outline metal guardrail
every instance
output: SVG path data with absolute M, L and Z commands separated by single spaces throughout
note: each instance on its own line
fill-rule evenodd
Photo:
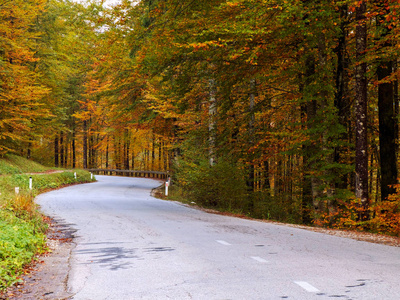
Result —
M 167 179 L 169 176 L 169 172 L 161 171 L 153 171 L 133 170 L 129 170 L 109 169 L 86 169 L 90 172 L 95 173 L 93 174 L 114 175 L 138 177 L 155 178 L 163 179 Z

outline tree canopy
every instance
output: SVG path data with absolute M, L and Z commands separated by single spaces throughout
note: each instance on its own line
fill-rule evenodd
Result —
M 170 170 L 184 195 L 204 205 L 236 211 L 254 216 L 293 222 L 388 231 L 398 234 L 399 201 L 397 191 L 399 97 L 398 93 L 399 21 L 400 3 L 391 0 L 369 1 L 266 0 L 204 1 L 182 0 L 123 0 L 111 7 L 98 0 L 77 3 L 67 0 L 0 1 L 0 104 L 0 153 L 18 152 L 49 164 L 68 167 Z

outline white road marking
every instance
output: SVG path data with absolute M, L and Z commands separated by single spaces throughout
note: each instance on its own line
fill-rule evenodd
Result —
M 302 281 L 294 281 L 294 283 L 295 283 L 304 289 L 308 292 L 312 293 L 316 293 L 320 291 L 319 290 L 310 284 L 306 282 Z
M 225 241 L 221 240 L 217 240 L 215 241 L 221 244 L 226 246 L 230 246 L 231 244 Z
M 251 258 L 259 262 L 263 263 L 267 263 L 268 261 L 260 257 L 256 256 L 251 256 Z

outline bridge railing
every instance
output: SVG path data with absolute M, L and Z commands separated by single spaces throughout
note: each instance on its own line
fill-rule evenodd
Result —
M 167 179 L 169 176 L 169 172 L 161 171 L 153 171 L 133 170 L 129 170 L 109 169 L 87 169 L 88 171 L 99 175 L 103 174 L 104 175 L 117 175 L 122 176 L 141 177 L 150 178 Z

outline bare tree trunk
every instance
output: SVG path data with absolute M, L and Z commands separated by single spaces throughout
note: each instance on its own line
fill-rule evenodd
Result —
M 75 125 L 72 132 L 72 150 L 71 148 L 72 152 L 72 168 L 75 169 L 76 167 L 76 142 L 75 140 L 76 138 Z
M 163 170 L 162 165 L 162 142 L 163 144 L 162 140 L 159 139 L 158 148 L 158 169 L 159 171 Z
M 64 137 L 66 137 L 66 141 L 64 143 L 65 147 L 64 154 L 65 152 L 64 159 L 64 164 L 63 164 L 66 169 L 68 166 L 69 156 L 68 158 L 69 154 L 69 141 L 68 134 Z
M 61 167 L 64 167 L 64 134 L 61 130 L 60 137 L 60 148 L 59 146 L 60 152 L 60 163 Z
M 58 133 L 55 137 L 54 142 L 54 163 L 55 167 L 59 167 L 59 142 Z
M 85 119 L 83 122 L 83 168 L 86 169 L 87 169 L 88 165 L 87 161 L 88 155 L 88 139 L 87 126 L 87 122 Z
M 393 185 L 397 184 L 397 177 L 398 173 L 397 169 L 396 148 L 397 148 L 396 143 L 397 136 L 396 131 L 396 125 L 397 121 L 395 113 L 395 107 L 398 103 L 395 103 L 395 88 L 393 82 L 388 82 L 387 79 L 394 71 L 394 62 L 385 58 L 381 58 L 377 70 L 378 81 L 380 82 L 378 86 L 378 99 L 379 121 L 379 136 L 381 176 L 381 200 L 385 200 L 388 196 L 396 191 Z M 381 1 L 378 5 L 382 8 L 387 16 L 390 13 L 389 8 Z M 386 36 L 390 33 L 390 29 L 383 26 L 381 38 L 386 39 Z M 384 16 L 377 16 L 377 26 L 381 27 L 384 21 Z M 383 44 L 383 49 L 387 48 L 391 46 L 391 42 L 385 40 Z
M 348 131 L 349 132 L 351 127 L 349 126 L 350 114 L 350 104 L 348 94 L 348 84 L 349 78 L 348 74 L 349 60 L 346 54 L 347 52 L 347 28 L 346 28 L 348 21 L 348 6 L 345 4 L 339 8 L 341 21 L 340 26 L 340 33 L 338 39 L 338 44 L 335 50 L 337 57 L 336 82 L 336 87 L 335 100 L 334 104 L 338 111 L 339 123 L 347 130 L 340 138 L 346 141 L 349 137 Z M 334 151 L 334 163 L 343 163 L 343 147 L 337 146 Z M 348 186 L 348 173 L 342 177 L 340 182 L 336 186 L 337 188 L 346 189 Z
M 263 163 L 263 187 L 261 187 L 265 190 L 267 190 L 267 192 L 270 196 L 270 187 L 271 189 L 270 182 L 270 172 L 269 161 L 267 158 Z
M 31 140 L 33 139 L 29 138 L 29 141 L 27 145 L 27 158 L 30 159 L 31 157 L 32 151 L 31 147 L 32 149 L 32 144 Z
M 398 119 L 400 115 L 399 112 L 399 99 L 400 101 L 399 94 L 399 83 L 398 78 L 397 76 L 394 82 L 394 113 L 395 127 L 396 147 L 395 146 L 396 152 L 396 159 L 398 158 L 399 154 L 399 146 L 400 144 L 398 138 L 399 140 L 399 121 Z M 394 67 L 393 72 L 397 74 L 398 70 L 398 63 L 396 60 L 394 63 Z
M 131 169 L 134 170 L 135 170 L 135 153 L 133 149 L 132 148 L 131 163 Z
M 355 108 L 356 130 L 356 155 L 355 168 L 356 182 L 355 191 L 356 197 L 360 199 L 362 208 L 367 209 L 368 207 L 368 153 L 367 124 L 367 79 L 366 75 L 367 71 L 367 65 L 364 61 L 367 44 L 366 10 L 366 1 L 361 1 L 356 9 L 356 19 L 357 23 L 356 30 L 356 68 L 355 72 L 356 82 L 356 101 Z M 364 220 L 368 218 L 367 212 L 359 214 L 360 219 Z
M 209 82 L 209 162 L 210 166 L 211 166 L 215 165 L 216 161 L 216 116 L 217 112 L 216 93 L 216 84 L 214 79 L 210 79 Z
M 118 140 L 115 152 L 116 152 L 116 169 L 120 170 L 121 168 L 121 161 L 122 157 L 121 152 L 121 138 L 119 135 Z
M 109 137 L 107 136 L 106 152 L 105 157 L 105 164 L 106 170 L 109 166 Z
M 155 159 L 155 136 L 153 131 L 152 138 L 152 146 L 151 161 L 151 170 L 154 171 Z
M 256 81 L 255 79 L 251 79 L 250 83 L 249 104 L 249 123 L 248 128 L 249 142 L 249 146 L 252 147 L 254 146 L 254 126 L 255 120 L 254 109 L 255 105 L 256 87 Z M 254 191 L 255 187 L 255 170 L 254 166 L 253 157 L 252 158 L 250 154 L 248 163 L 249 165 L 248 171 L 247 186 L 249 192 L 250 192 Z
M 379 140 L 380 150 L 381 172 L 381 200 L 385 200 L 389 195 L 395 192 L 395 188 L 391 186 L 397 183 L 397 174 L 396 145 L 395 123 L 394 106 L 394 90 L 393 83 L 389 82 L 379 84 L 378 89 L 379 126 Z M 382 62 L 378 67 L 377 74 L 378 76 L 378 80 L 382 80 L 391 75 L 392 71 L 392 62 Z
M 125 154 L 124 165 L 124 169 L 129 170 L 129 165 L 130 159 L 129 161 L 130 153 L 130 136 L 129 131 L 130 130 L 126 129 L 125 134 Z

